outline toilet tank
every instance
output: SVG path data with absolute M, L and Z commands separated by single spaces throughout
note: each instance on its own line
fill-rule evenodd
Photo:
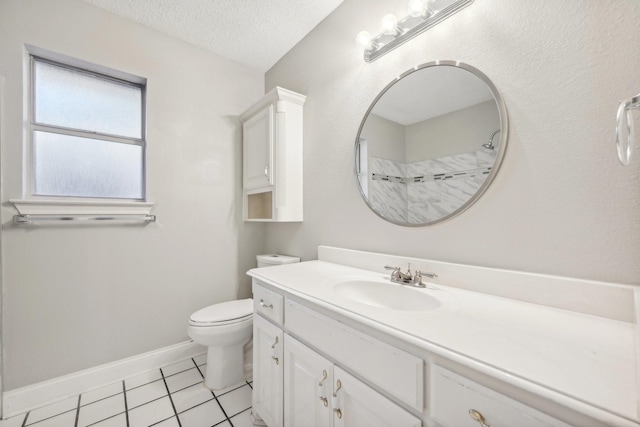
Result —
M 299 263 L 301 258 L 297 257 L 275 254 L 266 254 L 264 255 L 257 255 L 257 267 L 266 267 L 276 265 L 288 264 L 293 263 Z

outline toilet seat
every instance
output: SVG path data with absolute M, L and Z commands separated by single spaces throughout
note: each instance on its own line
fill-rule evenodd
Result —
M 252 320 L 253 312 L 253 299 L 247 299 L 230 301 L 212 305 L 204 308 L 193 313 L 188 321 L 191 326 L 210 327 L 227 325 L 246 322 Z

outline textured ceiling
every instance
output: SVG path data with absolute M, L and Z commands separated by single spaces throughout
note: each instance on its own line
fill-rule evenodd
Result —
M 262 71 L 267 71 L 286 53 L 337 7 L 341 4 L 343 0 L 83 0 L 174 37 Z

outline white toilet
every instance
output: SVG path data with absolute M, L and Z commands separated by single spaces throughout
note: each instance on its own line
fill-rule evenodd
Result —
M 222 389 L 232 385 L 237 384 L 244 380 L 244 345 L 250 341 L 252 336 L 253 312 L 253 299 L 244 299 L 215 304 L 194 312 L 189 319 L 188 335 L 197 343 L 208 347 L 207 358 L 207 365 L 204 384 L 210 389 Z
M 189 337 L 197 343 L 208 347 L 207 358 L 207 368 L 204 382 L 206 387 L 216 390 L 225 388 L 239 383 L 245 379 L 245 368 L 248 373 L 252 371 L 251 355 L 252 351 L 251 343 L 253 319 L 253 299 L 247 299 L 224 302 L 206 307 L 193 313 L 189 319 L 188 332 Z M 300 258 L 273 254 L 256 256 L 258 267 L 262 267 L 300 262 Z M 243 363 L 247 358 L 247 366 Z M 247 352 L 245 357 L 245 345 Z

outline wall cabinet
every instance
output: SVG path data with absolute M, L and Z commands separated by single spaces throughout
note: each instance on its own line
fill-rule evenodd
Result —
M 297 222 L 303 220 L 303 177 L 302 173 L 303 135 L 303 107 L 306 97 L 276 86 L 262 99 L 240 116 L 243 126 L 243 200 L 245 221 L 282 222 Z

